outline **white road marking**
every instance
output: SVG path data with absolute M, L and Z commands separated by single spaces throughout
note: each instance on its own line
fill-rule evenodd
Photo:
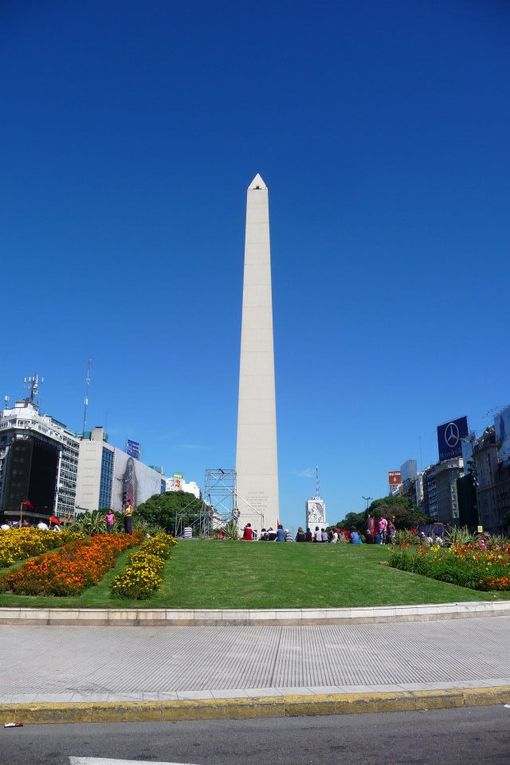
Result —
M 130 760 L 105 758 L 83 757 L 75 757 L 71 756 L 69 759 L 71 765 L 141 765 L 142 761 L 146 765 L 194 765 L 191 763 L 161 762 L 150 761 Z

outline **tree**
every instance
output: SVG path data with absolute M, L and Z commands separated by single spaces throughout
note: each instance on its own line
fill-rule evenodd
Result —
M 160 525 L 169 533 L 175 535 L 178 526 L 184 526 L 191 525 L 203 506 L 202 500 L 198 499 L 192 494 L 180 491 L 154 495 L 137 507 L 136 514 L 150 522 Z
M 388 518 L 395 516 L 395 525 L 397 529 L 403 529 L 414 528 L 421 524 L 430 523 L 431 519 L 426 515 L 420 512 L 417 506 L 412 504 L 408 497 L 391 495 L 386 497 L 375 499 L 367 510 L 359 513 L 349 512 L 343 520 L 337 522 L 337 526 L 349 530 L 354 527 L 357 531 L 364 534 L 367 527 L 367 518 L 368 514 L 378 518 L 383 516 Z
M 414 528 L 422 524 L 431 523 L 431 517 L 419 511 L 418 507 L 412 503 L 408 497 L 396 495 L 389 495 L 389 496 L 377 499 L 373 501 L 367 511 L 376 517 L 380 517 L 384 515 L 387 518 L 395 516 L 395 525 L 397 529 L 403 529 Z
M 366 529 L 366 513 L 359 513 L 349 512 L 343 520 L 337 522 L 337 527 L 350 531 L 353 528 L 360 532 L 364 533 Z

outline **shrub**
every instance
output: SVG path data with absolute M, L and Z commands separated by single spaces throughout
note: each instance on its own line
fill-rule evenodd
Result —
M 0 579 L 0 591 L 29 595 L 50 595 L 63 596 L 79 594 L 87 587 L 100 581 L 104 575 L 113 565 L 116 556 L 125 549 L 141 542 L 141 535 L 101 534 L 93 537 L 71 541 L 55 553 L 49 553 L 28 561 L 18 570 Z
M 48 530 L 42 530 L 30 527 L 26 528 L 21 527 L 0 531 L 0 568 L 7 567 L 20 560 L 60 547 L 79 537 L 71 532 L 67 531 L 56 532 Z
M 445 532 L 445 541 L 447 545 L 465 545 L 473 542 L 477 537 L 471 533 L 466 526 L 459 528 L 451 528 Z
M 106 524 L 105 517 L 106 511 L 95 510 L 82 513 L 78 516 L 72 525 L 72 529 L 80 531 L 88 535 L 94 535 L 106 533 Z
M 163 533 L 149 539 L 140 546 L 130 557 L 129 563 L 123 571 L 112 580 L 111 589 L 113 593 L 122 597 L 134 599 L 146 599 L 161 585 L 164 560 L 169 557 L 173 548 L 176 544 L 176 540 L 171 536 Z
M 418 535 L 408 530 L 403 529 L 396 531 L 394 542 L 397 546 L 403 546 L 420 545 L 420 540 Z
M 391 550 L 389 561 L 390 566 L 461 586 L 483 591 L 500 590 L 510 590 L 510 545 L 507 540 L 504 544 L 495 544 L 488 550 L 482 549 L 476 544 L 454 545 L 446 549 L 437 546 L 427 547 L 395 548 Z

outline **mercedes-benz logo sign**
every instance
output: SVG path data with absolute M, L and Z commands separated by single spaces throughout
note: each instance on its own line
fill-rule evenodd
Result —
M 454 448 L 459 442 L 460 438 L 460 434 L 459 429 L 455 422 L 449 422 L 446 427 L 444 434 L 444 438 L 445 442 L 449 448 Z

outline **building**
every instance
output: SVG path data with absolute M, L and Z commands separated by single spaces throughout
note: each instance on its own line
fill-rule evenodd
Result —
M 166 483 L 166 492 L 177 491 L 181 491 L 187 493 L 193 494 L 197 499 L 201 499 L 201 489 L 195 481 L 186 482 L 183 473 L 174 473 L 172 477 L 165 479 Z
M 510 467 L 507 463 L 505 454 L 502 455 L 501 446 L 494 427 L 488 427 L 481 436 L 473 442 L 472 468 L 477 488 L 477 499 L 479 523 L 483 526 L 484 530 L 493 533 L 504 533 L 508 524 L 507 515 L 510 511 Z
M 477 488 L 474 473 L 468 473 L 457 479 L 457 491 L 459 511 L 459 527 L 467 527 L 470 531 L 475 532 L 480 524 L 478 516 L 477 495 Z
M 237 508 L 241 528 L 249 521 L 254 528 L 275 528 L 279 519 L 279 501 L 273 333 L 272 296 L 269 219 L 268 188 L 258 173 L 247 190 L 246 226 L 242 318 L 239 387 L 236 466 L 237 476 Z
M 110 508 L 118 512 L 122 511 L 127 501 L 136 506 L 153 496 L 166 492 L 166 478 L 157 470 L 132 457 L 128 453 L 109 444 L 103 427 L 96 427 L 80 441 L 76 496 L 76 506 L 77 512 L 91 511 L 101 509 Z
M 463 475 L 464 469 L 462 457 L 454 457 L 427 468 L 423 473 L 423 501 L 419 509 L 427 514 L 435 521 L 452 524 L 450 525 L 459 526 L 459 509 L 457 489 L 457 479 Z
M 30 503 L 23 506 L 23 517 L 32 522 L 47 520 L 49 515 L 63 516 L 74 513 L 75 505 L 79 450 L 79 437 L 58 420 L 40 412 L 34 396 L 36 388 L 33 386 L 30 397 L 16 402 L 14 408 L 5 408 L 0 414 L 0 510 L 3 518 L 14 521 L 19 517 L 21 503 Z

